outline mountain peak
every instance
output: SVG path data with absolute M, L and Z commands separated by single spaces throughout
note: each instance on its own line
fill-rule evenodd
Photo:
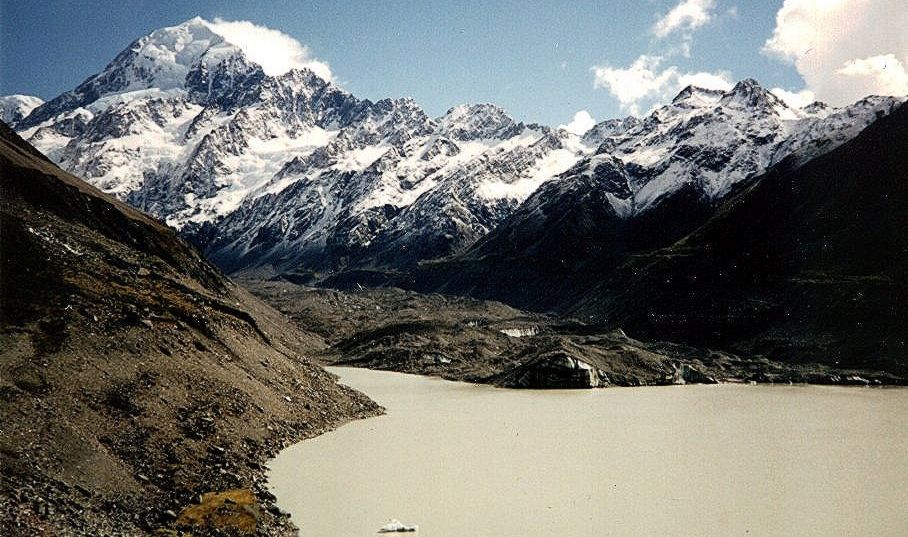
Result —
M 721 101 L 725 105 L 732 105 L 737 104 L 752 108 L 759 107 L 773 108 L 779 110 L 786 110 L 790 108 L 779 98 L 771 92 L 760 85 L 759 82 L 752 78 L 747 78 L 738 82 L 730 91 L 726 92 Z
M 756 79 L 752 78 L 745 78 L 736 83 L 732 90 L 733 92 L 746 90 L 749 91 L 760 90 L 764 90 L 760 84 Z
M 477 104 L 464 104 L 453 107 L 443 116 L 438 121 L 441 133 L 455 139 L 464 140 L 489 139 L 498 139 L 507 137 L 513 134 L 517 123 L 504 109 L 496 105 L 488 103 L 481 103 Z
M 201 25 L 208 26 L 211 24 L 207 20 L 198 15 L 181 23 L 181 26 L 188 26 Z
M 759 82 L 752 78 L 746 78 L 736 83 L 733 88 L 726 93 L 726 95 L 736 96 L 746 99 L 757 99 L 761 100 L 772 94 L 760 85 Z
M 14 94 L 15 95 L 0 96 L 0 120 L 8 124 L 12 124 L 27 116 L 33 109 L 41 105 L 44 101 L 38 97 L 28 95 Z
M 208 22 L 203 19 L 196 17 L 178 25 L 158 29 L 135 41 L 115 58 L 103 71 L 91 78 L 78 88 L 75 92 L 96 98 L 111 94 L 152 88 L 162 90 L 181 89 L 185 87 L 186 78 L 192 68 L 202 63 L 212 66 L 234 56 L 243 56 L 242 51 L 236 46 L 229 43 L 220 35 L 212 31 Z
M 696 101 L 705 101 L 714 102 L 719 100 L 724 95 L 724 91 L 705 88 L 693 85 L 688 85 L 678 93 L 672 101 L 672 104 L 679 104 L 683 102 Z

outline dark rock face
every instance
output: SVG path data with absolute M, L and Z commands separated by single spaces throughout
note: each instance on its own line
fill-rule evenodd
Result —
M 718 381 L 713 377 L 703 373 L 695 367 L 689 364 L 683 363 L 673 365 L 674 370 L 671 376 L 671 384 L 686 384 L 690 383 L 701 384 L 716 384 Z
M 789 362 L 816 362 L 842 367 L 881 369 L 904 376 L 907 333 L 903 321 L 908 315 L 908 241 L 902 230 L 908 228 L 908 183 L 903 179 L 908 165 L 903 147 L 908 143 L 908 109 L 904 105 L 890 116 L 877 121 L 851 142 L 806 164 L 784 163 L 724 204 L 703 226 L 672 246 L 630 259 L 613 277 L 591 289 L 575 311 L 619 323 L 638 334 L 765 355 Z
M 608 385 L 608 378 L 606 374 L 598 370 L 591 365 L 565 353 L 557 353 L 550 355 L 546 355 L 520 366 L 518 370 L 509 375 L 508 380 L 501 383 L 502 386 L 513 388 L 546 389 L 580 389 L 595 388 Z

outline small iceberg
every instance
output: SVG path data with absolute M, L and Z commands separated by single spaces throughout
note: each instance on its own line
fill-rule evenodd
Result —
M 378 530 L 378 533 L 410 532 L 416 532 L 418 529 L 418 525 L 408 525 L 403 523 L 396 519 L 390 519 L 389 522 Z

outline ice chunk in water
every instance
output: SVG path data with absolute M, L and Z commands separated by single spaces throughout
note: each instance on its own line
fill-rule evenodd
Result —
M 417 531 L 418 527 L 417 525 L 407 525 L 396 519 L 390 519 L 389 522 L 378 530 L 378 533 L 406 532 L 413 532 Z

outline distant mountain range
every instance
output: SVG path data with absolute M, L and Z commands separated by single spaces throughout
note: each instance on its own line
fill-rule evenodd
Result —
M 608 185 L 626 177 L 617 161 L 602 164 L 593 176 L 566 174 L 546 184 L 498 228 L 462 254 L 425 264 L 404 275 L 375 272 L 335 276 L 334 285 L 348 285 L 362 281 L 501 300 L 521 307 L 575 317 L 593 326 L 617 327 L 646 340 L 666 340 L 767 358 L 789 364 L 818 363 L 837 368 L 875 369 L 908 375 L 908 333 L 903 320 L 908 317 L 908 167 L 904 147 L 908 146 L 908 105 L 903 105 L 830 153 L 805 161 L 800 153 L 791 155 L 762 174 L 739 184 L 721 201 L 711 201 L 691 186 L 685 187 L 653 209 L 625 218 L 609 204 Z
M 904 121 L 904 97 L 871 96 L 839 109 L 818 102 L 795 109 L 749 78 L 725 92 L 689 86 L 645 117 L 603 121 L 581 136 L 556 128 L 519 122 L 493 104 L 461 105 L 434 119 L 410 99 L 362 100 L 306 68 L 271 77 L 207 22 L 198 18 L 140 37 L 101 71 L 73 89 L 45 103 L 15 95 L 2 101 L 4 115 L 24 138 L 66 169 L 174 227 L 226 271 L 328 285 L 388 285 L 498 299 L 526 309 L 582 315 L 585 322 L 627 327 L 653 338 L 671 338 L 778 355 L 786 347 L 827 362 L 843 355 L 868 357 L 868 346 L 833 352 L 850 328 L 840 324 L 858 314 L 864 341 L 877 341 L 882 362 L 905 353 L 896 329 L 868 329 L 874 307 L 899 313 L 898 292 L 862 286 L 875 278 L 890 278 L 901 292 L 905 274 L 892 275 L 880 262 L 859 275 L 850 270 L 854 250 L 903 262 L 903 245 L 891 235 L 903 221 L 898 206 L 869 196 L 898 201 L 905 170 L 887 159 L 904 151 L 897 124 Z M 822 307 L 836 313 L 847 303 L 819 291 L 787 310 L 781 297 L 794 290 L 789 284 L 731 290 L 727 276 L 748 266 L 745 278 L 852 282 L 828 288 L 837 292 L 856 284 L 855 301 L 871 300 L 847 313 L 815 314 Z M 804 337 L 828 339 L 794 343 L 792 333 L 769 345 L 770 329 L 797 312 Z M 791 265 L 807 244 L 826 252 L 821 277 Z M 842 218 L 853 250 L 816 242 L 833 218 Z M 858 134 L 891 115 L 892 119 L 875 129 L 874 146 Z M 809 195 L 792 182 L 803 176 L 813 186 Z M 721 245 L 703 238 L 721 227 Z M 677 266 L 690 258 L 711 266 Z M 834 329 L 816 324 L 835 318 Z M 859 226 L 865 217 L 880 228 Z M 665 301 L 653 305 L 648 290 Z M 820 258 L 803 258 L 804 268 Z
M 137 39 L 102 71 L 73 89 L 43 104 L 33 99 L 3 106 L 4 114 L 24 137 L 61 166 L 123 200 L 162 219 L 196 242 L 210 258 L 229 271 L 266 267 L 267 271 L 323 274 L 354 269 L 408 269 L 416 264 L 462 252 L 494 230 L 500 235 L 537 209 L 563 206 L 565 198 L 591 187 L 601 199 L 600 208 L 621 221 L 633 221 L 648 213 L 657 214 L 671 200 L 686 195 L 712 204 L 792 153 L 811 159 L 851 138 L 877 118 L 889 113 L 904 99 L 872 97 L 838 110 L 819 103 L 795 110 L 750 79 L 725 92 L 690 87 L 646 117 L 601 122 L 582 137 L 546 126 L 520 123 L 492 104 L 462 105 L 432 119 L 411 99 L 361 100 L 307 69 L 271 76 L 199 17 Z

